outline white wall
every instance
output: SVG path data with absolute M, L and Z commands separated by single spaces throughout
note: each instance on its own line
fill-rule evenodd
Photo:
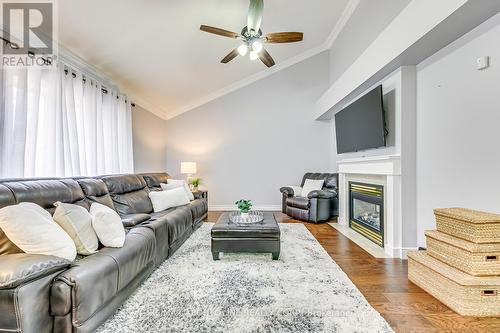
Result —
M 330 138 L 330 123 L 314 121 L 310 116 L 314 103 L 327 86 L 329 77 L 329 53 L 325 52 L 198 108 L 167 121 L 166 135 L 167 143 L 167 170 L 175 176 L 179 176 L 180 161 L 194 161 L 198 163 L 199 174 L 209 191 L 211 209 L 232 206 L 235 201 L 241 198 L 251 199 L 257 206 L 278 209 L 281 197 L 279 191 L 280 186 L 298 184 L 303 174 L 308 171 L 325 172 L 329 170 L 329 160 L 332 149 Z
M 333 44 L 330 53 L 330 82 L 333 83 L 340 77 L 342 73 L 350 67 L 354 62 L 373 41 L 410 2 L 410 0 L 362 0 L 357 7 L 347 23 Z
M 166 121 L 158 117 L 152 113 L 139 106 L 135 106 L 132 110 L 133 144 L 134 154 L 134 168 L 136 173 L 145 172 L 158 172 L 165 171 L 166 165 L 166 139 L 165 135 Z
M 500 212 L 500 152 L 499 147 L 500 103 L 500 16 L 499 14 L 418 66 L 417 78 L 417 189 L 418 245 L 425 246 L 424 230 L 435 228 L 433 208 L 461 206 L 495 212 Z M 475 69 L 476 58 L 485 55 L 491 56 L 491 68 L 481 71 Z

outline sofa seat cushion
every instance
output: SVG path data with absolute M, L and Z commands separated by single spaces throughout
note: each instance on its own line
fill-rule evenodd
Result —
M 199 220 L 204 217 L 208 210 L 208 205 L 206 200 L 202 199 L 196 199 L 189 204 L 189 208 L 191 209 L 191 214 L 192 212 L 194 222 L 198 221 Z
M 308 198 L 304 197 L 290 197 L 286 199 L 286 202 L 287 206 L 293 207 L 301 209 L 305 209 L 305 210 L 309 209 L 309 205 L 310 203 Z
M 123 248 L 111 248 L 107 247 L 102 249 L 99 253 L 113 258 L 118 266 L 118 289 L 121 290 L 143 270 L 149 266 L 152 266 L 155 252 L 155 237 L 153 231 L 147 228 L 137 227 L 128 232 Z

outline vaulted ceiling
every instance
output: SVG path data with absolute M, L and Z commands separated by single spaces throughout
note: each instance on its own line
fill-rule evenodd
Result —
M 235 40 L 205 33 L 198 30 L 201 23 L 239 32 L 246 24 L 249 0 L 140 0 L 59 0 L 59 40 L 60 44 L 107 75 L 137 102 L 151 111 L 168 119 L 270 72 L 261 62 L 239 57 L 227 65 L 221 64 L 219 60 L 240 44 Z M 326 42 L 349 4 L 349 0 L 266 0 L 262 28 L 263 32 L 303 31 L 305 35 L 304 41 L 300 43 L 267 45 L 267 49 L 275 59 L 277 64 L 273 71 L 316 50 Z

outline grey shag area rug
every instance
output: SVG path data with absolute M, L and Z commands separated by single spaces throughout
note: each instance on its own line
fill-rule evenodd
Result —
M 174 255 L 160 266 L 111 318 L 98 329 L 99 333 L 136 332 L 366 332 L 393 332 L 389 325 L 370 305 L 346 275 L 302 224 L 280 224 L 282 239 L 280 260 L 272 262 L 270 254 L 224 254 L 219 261 L 213 261 L 210 249 L 210 230 L 213 224 L 205 223 Z

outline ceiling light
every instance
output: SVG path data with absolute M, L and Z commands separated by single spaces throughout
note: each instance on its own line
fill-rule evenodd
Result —
M 248 50 L 248 46 L 245 44 L 240 45 L 237 49 L 238 53 L 242 56 L 245 56 L 247 54 Z
M 251 51 L 250 52 L 250 60 L 254 61 L 255 60 L 259 58 L 259 57 L 258 53 L 253 50 Z
M 253 51 L 254 51 L 258 53 L 260 53 L 261 52 L 263 48 L 263 44 L 258 40 L 257 40 L 252 43 L 252 47 Z

